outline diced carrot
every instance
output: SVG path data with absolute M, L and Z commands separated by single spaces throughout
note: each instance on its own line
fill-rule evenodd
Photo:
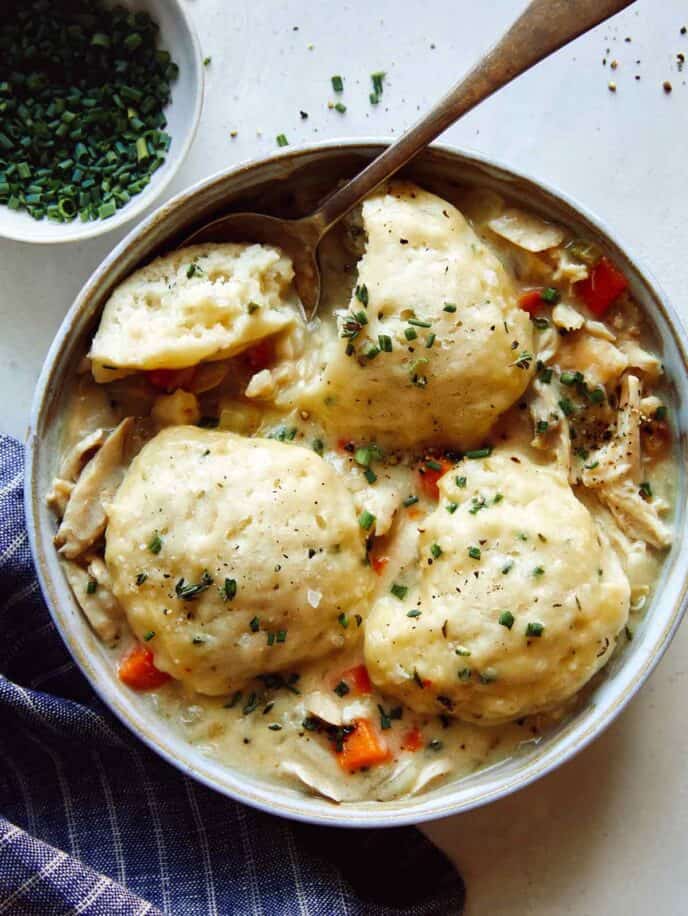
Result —
M 389 562 L 389 557 L 383 555 L 379 556 L 371 553 L 369 556 L 371 566 L 374 572 L 378 575 L 382 575 Z
M 139 644 L 134 648 L 121 660 L 118 670 L 119 679 L 125 684 L 133 689 L 142 691 L 156 688 L 170 680 L 170 675 L 157 669 L 153 661 L 153 654 L 144 646 Z
M 190 383 L 195 372 L 195 367 L 181 369 L 160 369 L 152 370 L 146 373 L 148 380 L 153 387 L 160 390 L 170 392 L 184 387 Z
M 358 718 L 352 723 L 355 727 L 354 731 L 344 737 L 342 751 L 336 754 L 339 764 L 344 771 L 353 772 L 362 768 L 377 765 L 388 761 L 392 755 L 384 740 L 370 720 L 363 718 Z
M 271 365 L 275 359 L 275 353 L 273 341 L 269 338 L 261 341 L 246 351 L 245 358 L 250 368 L 254 371 L 260 371 Z
M 428 498 L 434 500 L 438 500 L 439 496 L 438 481 L 445 473 L 453 467 L 452 462 L 445 458 L 434 459 L 429 459 L 434 464 L 440 465 L 440 468 L 428 466 L 427 461 L 422 464 L 418 469 L 419 480 L 421 489 Z
M 372 684 L 366 666 L 362 664 L 346 670 L 342 672 L 340 680 L 344 681 L 354 693 L 361 694 L 368 694 L 372 692 Z
M 602 257 L 592 269 L 587 278 L 575 284 L 576 294 L 581 297 L 592 313 L 597 317 L 602 317 L 616 300 L 628 287 L 628 283 L 625 277 L 608 258 Z
M 535 289 L 525 292 L 519 299 L 519 306 L 530 315 L 536 314 L 543 305 L 542 292 L 540 289 Z
M 423 737 L 418 727 L 414 727 L 407 732 L 403 736 L 401 745 L 402 749 L 414 752 L 418 751 L 423 745 Z

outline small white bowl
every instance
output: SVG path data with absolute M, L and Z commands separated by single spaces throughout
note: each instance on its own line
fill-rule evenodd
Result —
M 173 61 L 179 65 L 179 75 L 172 85 L 171 101 L 165 110 L 168 125 L 166 129 L 172 138 L 171 146 L 163 165 L 152 175 L 149 185 L 110 218 L 83 223 L 78 218 L 70 223 L 59 223 L 48 219 L 36 220 L 24 211 L 14 211 L 0 204 L 0 237 L 26 242 L 48 244 L 79 241 L 107 233 L 130 221 L 153 203 L 165 189 L 185 159 L 195 136 L 202 108 L 204 80 L 201 46 L 194 26 L 179 0 L 118 0 L 119 4 L 137 11 L 147 11 L 160 28 L 159 45 L 170 53 Z

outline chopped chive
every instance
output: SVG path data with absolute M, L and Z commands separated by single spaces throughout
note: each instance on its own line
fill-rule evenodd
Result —
M 334 691 L 339 697 L 343 697 L 350 692 L 350 688 L 346 682 L 342 680 L 335 686 Z
M 473 559 L 477 560 L 481 560 L 481 551 L 480 547 L 474 546 L 470 546 L 468 549 L 468 556 Z
M 455 654 L 462 657 L 468 657 L 473 653 L 464 646 L 460 646 L 455 649 Z
M 466 667 L 467 668 L 459 669 L 458 674 L 458 680 L 465 682 L 470 680 L 472 674 L 471 669 Z
M 556 304 L 561 299 L 559 291 L 553 287 L 549 287 L 544 289 L 541 293 L 541 297 L 543 301 L 549 304 Z
M 480 459 L 488 457 L 492 454 L 492 446 L 488 446 L 480 449 L 467 451 L 465 454 L 465 458 L 472 459 Z
M 578 371 L 563 371 L 560 376 L 561 383 L 568 386 L 572 386 L 583 382 L 584 378 L 583 374 Z
M 420 617 L 422 612 L 418 609 L 414 609 L 407 612 L 406 616 L 410 618 L 416 618 Z
M 144 584 L 148 577 L 148 573 L 142 572 L 136 576 L 135 583 L 138 587 Z
M 443 307 L 443 311 L 449 313 L 454 313 L 457 311 L 457 307 L 455 304 L 446 302 Z
M 312 448 L 318 455 L 322 456 L 324 453 L 324 444 L 321 438 L 317 438 L 312 441 Z
M 512 628 L 515 621 L 514 615 L 508 610 L 501 613 L 498 620 L 499 624 L 505 627 L 510 630 Z
M 162 539 L 157 531 L 155 531 L 148 545 L 148 549 L 151 553 L 155 554 L 159 554 L 161 550 L 163 543 Z
M 431 555 L 434 559 L 438 559 L 443 553 L 442 548 L 437 543 L 433 543 L 430 548 Z
M 373 459 L 373 450 L 368 447 L 358 447 L 354 454 L 354 460 L 360 465 L 364 467 L 369 467 Z
M 428 349 L 432 348 L 434 343 L 436 339 L 436 333 L 429 333 L 426 338 L 425 345 Z
M 541 566 L 536 566 L 533 570 L 533 575 L 536 577 L 540 577 L 544 575 L 545 571 L 545 569 Z
M 86 593 L 90 595 L 94 594 L 97 590 L 97 581 L 93 579 L 89 579 L 86 588 Z
M 347 108 L 342 102 L 338 102 L 333 106 L 336 111 L 342 114 L 346 112 Z
M 208 56 L 204 58 L 203 63 L 204 67 L 208 67 L 211 63 L 213 59 L 209 56 Z
M 565 417 L 569 417 L 575 413 L 575 409 L 571 401 L 567 398 L 563 398 L 558 401 L 558 405 L 562 411 Z
M 355 291 L 355 296 L 363 305 L 367 307 L 369 303 L 369 295 L 367 287 L 364 283 L 356 286 Z
M 536 424 L 536 432 L 539 434 L 543 434 L 547 432 L 549 428 L 549 424 L 548 421 L 539 420 Z
M 553 374 L 553 370 L 550 368 L 542 368 L 539 372 L 538 376 L 538 380 L 544 384 L 550 384 L 552 380 Z
M 277 632 L 276 637 L 276 642 L 279 643 L 284 643 L 286 640 L 287 635 L 287 631 L 285 630 L 281 630 Z
M 386 75 L 384 71 L 378 71 L 371 74 L 371 78 L 373 89 L 374 94 L 378 97 L 383 94 L 383 82 Z
M 143 637 L 144 641 L 148 641 L 152 640 L 155 636 L 155 631 L 150 630 L 145 633 Z
M 347 614 L 343 612 L 339 614 L 337 619 L 339 624 L 345 629 L 348 628 L 349 623 L 349 619 Z
M 545 628 L 543 624 L 538 622 L 529 622 L 526 627 L 525 632 L 526 637 L 534 637 L 538 638 L 542 636 Z
M 260 621 L 258 617 L 254 616 L 251 620 L 249 624 L 250 630 L 255 633 L 259 631 L 260 627 Z
M 334 92 L 339 93 L 343 92 L 343 78 L 339 75 L 335 75 L 331 77 L 332 88 Z
M 413 327 L 409 327 L 404 329 L 404 335 L 408 341 L 414 340 L 418 337 L 417 333 Z
M 660 421 L 666 420 L 668 411 L 666 405 L 660 405 L 656 410 L 654 414 L 653 419 Z
M 653 495 L 652 489 L 651 485 L 649 481 L 643 481 L 639 486 L 639 492 L 642 497 L 647 500 L 651 499 Z
M 364 510 L 360 515 L 358 519 L 359 526 L 364 530 L 369 530 L 373 525 L 376 519 L 374 515 L 367 510 Z
M 404 600 L 408 592 L 408 587 L 395 583 L 390 587 L 390 593 L 400 600 Z
M 436 471 L 443 471 L 443 465 L 435 460 L 431 458 L 427 458 L 424 463 L 426 468 Z
M 251 315 L 258 311 L 260 309 L 260 305 L 257 303 L 252 301 L 248 303 L 247 308 L 248 314 Z
M 392 352 L 393 346 L 391 336 L 382 334 L 378 336 L 378 340 L 379 346 L 381 351 L 386 352 Z
M 508 574 L 513 568 L 514 564 L 515 563 L 511 560 L 510 560 L 502 567 L 501 572 L 504 575 Z
M 402 505 L 407 508 L 412 506 L 419 502 L 419 497 L 412 495 L 403 500 Z
M 233 600 L 237 592 L 237 584 L 235 579 L 225 578 L 225 580 L 221 590 L 222 597 L 226 600 L 230 601 Z
M 414 318 L 410 318 L 406 320 L 408 324 L 413 326 L 422 328 L 426 328 L 426 329 L 431 327 L 431 322 L 419 319 Z
M 277 135 L 276 140 L 278 147 L 284 147 L 288 145 L 288 141 L 286 135 L 283 133 Z
M 456 486 L 459 488 L 465 488 L 467 484 L 467 478 L 464 476 L 457 476 L 455 479 Z
M 378 478 L 374 471 L 370 468 L 365 468 L 364 475 L 368 483 L 372 484 L 376 482 Z
M 273 723 L 269 725 L 268 724 L 268 729 L 274 731 L 278 731 L 282 730 L 282 726 L 278 723 Z
M 451 514 L 454 514 L 458 508 L 458 503 L 454 502 L 449 502 L 446 507 L 445 506 L 447 512 Z

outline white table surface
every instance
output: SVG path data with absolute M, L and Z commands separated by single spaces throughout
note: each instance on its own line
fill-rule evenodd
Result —
M 685 626 L 641 695 L 597 743 L 559 771 L 509 799 L 480 810 L 430 825 L 427 831 L 452 855 L 466 877 L 470 914 L 549 916 L 553 914 L 675 914 L 688 912 L 688 782 L 684 775 L 688 744 L 683 708 L 688 698 L 688 630 Z M 524 0 L 448 0 L 348 2 L 341 0 L 184 0 L 197 23 L 205 55 L 213 57 L 207 72 L 206 101 L 198 139 L 168 195 L 223 167 L 274 151 L 276 134 L 284 132 L 292 145 L 328 138 L 396 134 L 444 91 L 525 5 Z M 688 37 L 679 34 L 688 17 L 685 0 L 640 0 L 635 6 L 529 73 L 446 133 L 444 142 L 486 153 L 557 186 L 601 216 L 652 269 L 681 312 L 688 317 L 688 256 L 686 141 L 688 134 L 688 87 L 676 64 L 676 53 L 688 50 Z M 124 231 L 82 244 L 50 248 L 0 241 L 0 430 L 23 436 L 34 385 L 53 334 L 82 283 Z M 345 115 L 327 109 L 332 73 L 346 77 Z M 370 72 L 387 71 L 383 102 L 373 109 L 368 102 Z M 615 73 L 601 63 L 605 57 L 619 61 Z M 667 78 L 674 86 L 669 96 L 661 88 Z M 618 85 L 615 95 L 607 89 L 610 78 Z M 301 121 L 299 109 L 309 111 L 309 120 Z

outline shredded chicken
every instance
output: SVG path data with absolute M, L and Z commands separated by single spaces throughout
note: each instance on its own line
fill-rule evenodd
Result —
M 60 520 L 64 515 L 64 513 L 74 487 L 74 483 L 58 477 L 54 479 L 51 488 L 46 497 L 46 504 L 56 515 Z
M 84 466 L 107 439 L 110 433 L 108 429 L 99 428 L 85 436 L 68 452 L 61 465 L 58 477 L 64 480 L 75 482 Z
M 558 404 L 556 389 L 552 384 L 546 384 L 536 378 L 532 385 L 532 391 L 529 401 L 529 408 L 535 430 L 535 436 L 532 441 L 533 447 L 542 450 L 551 450 L 554 455 L 556 464 L 564 471 L 568 479 L 571 479 L 572 472 L 570 431 L 568 421 L 561 413 Z M 538 432 L 539 426 L 546 423 L 547 427 L 542 432 Z
M 124 455 L 127 439 L 134 426 L 134 419 L 130 417 L 124 420 L 112 432 L 96 454 L 84 467 L 71 493 L 62 521 L 55 538 L 55 543 L 64 557 L 73 559 L 81 555 L 102 537 L 107 523 L 106 505 L 110 502 L 122 479 L 125 470 Z
M 110 590 L 110 579 L 102 559 L 93 557 L 87 569 L 71 561 L 64 562 L 63 566 L 68 581 L 78 603 L 96 635 L 110 645 L 119 639 L 124 615 L 121 608 Z
M 614 438 L 591 455 L 588 467 L 584 468 L 581 477 L 584 486 L 595 489 L 602 503 L 607 506 L 623 532 L 633 539 L 641 539 L 657 547 L 665 547 L 671 543 L 671 531 L 659 516 L 665 505 L 656 499 L 644 498 L 639 487 L 642 469 L 640 439 L 641 407 L 641 385 L 638 377 L 627 373 L 622 381 L 616 432 Z
M 566 304 L 560 303 L 554 307 L 552 314 L 552 318 L 554 325 L 567 331 L 573 331 L 580 330 L 583 326 L 585 322 L 584 316 L 574 308 Z

